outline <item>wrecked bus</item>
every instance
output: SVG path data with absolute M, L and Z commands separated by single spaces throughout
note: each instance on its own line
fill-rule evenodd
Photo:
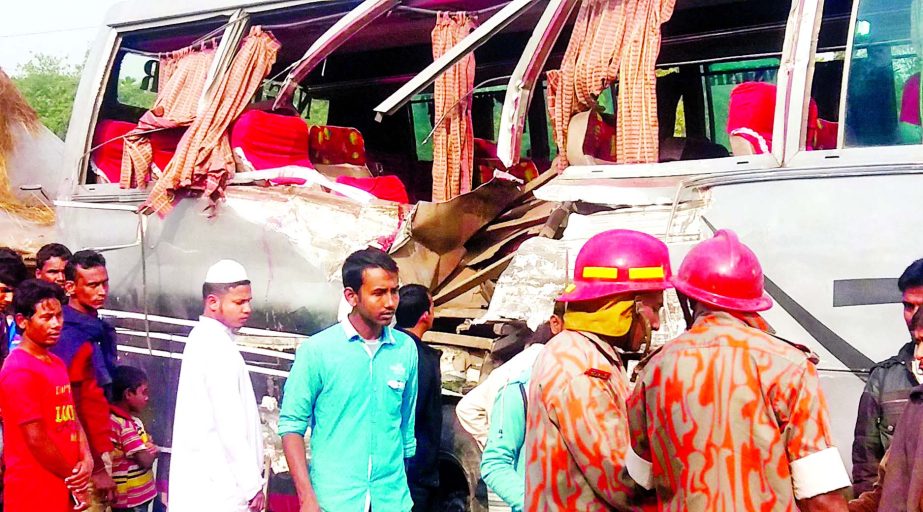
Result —
M 920 0 L 691 0 L 634 2 L 557 0 L 265 1 L 211 0 L 192 5 L 127 1 L 111 9 L 88 58 L 59 164 L 10 179 L 21 202 L 53 201 L 55 224 L 32 242 L 57 239 L 75 248 L 96 247 L 109 259 L 112 292 L 106 315 L 119 327 L 121 356 L 164 383 L 154 395 L 150 431 L 168 452 L 161 459 L 159 479 L 167 478 L 175 385 L 185 336 L 200 310 L 197 282 L 211 261 L 230 256 L 241 261 L 253 275 L 256 309 L 240 345 L 270 419 L 299 340 L 337 321 L 340 263 L 349 252 L 372 242 L 388 249 L 400 263 L 402 281 L 428 284 L 435 294 L 438 323 L 426 340 L 443 350 L 445 416 L 440 473 L 442 510 L 487 510 L 476 444 L 459 428 L 452 409 L 457 396 L 522 347 L 522 324 L 535 327 L 549 315 L 583 241 L 605 229 L 628 228 L 652 233 L 669 243 L 676 265 L 690 246 L 720 228 L 732 228 L 760 255 L 775 307 L 765 315 L 776 331 L 817 351 L 838 447 L 848 465 L 858 397 L 871 364 L 893 355 L 906 340 L 895 279 L 908 263 L 919 257 L 923 142 L 920 128 L 921 10 Z M 210 133 L 226 136 L 235 171 L 195 182 L 195 175 L 175 176 L 177 153 L 187 159 L 193 128 L 207 142 Z M 276 449 L 270 491 L 279 510 L 290 505 L 292 490 Z M 657 343 L 683 330 L 682 315 L 671 298 Z M 178 192 L 163 200 L 165 175 Z M 449 36 L 433 31 L 443 23 L 455 28 Z

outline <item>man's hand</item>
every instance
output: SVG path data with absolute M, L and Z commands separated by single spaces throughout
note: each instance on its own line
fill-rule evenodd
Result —
M 74 468 L 71 476 L 65 479 L 65 483 L 68 489 L 72 492 L 81 492 L 86 490 L 88 486 L 93 467 L 92 460 L 83 460 L 78 462 Z
M 265 499 L 265 495 L 261 489 L 249 502 L 249 510 L 252 512 L 264 512 L 266 504 Z
M 91 481 L 96 492 L 99 496 L 101 500 L 105 504 L 111 503 L 115 497 L 116 484 L 109 474 L 106 472 L 105 468 L 101 468 L 93 473 L 91 477 Z

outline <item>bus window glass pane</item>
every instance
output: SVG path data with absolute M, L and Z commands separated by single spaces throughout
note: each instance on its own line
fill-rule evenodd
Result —
M 433 94 L 419 94 L 411 102 L 411 111 L 415 141 L 416 153 L 418 161 L 433 162 L 433 147 L 432 136 L 427 139 L 433 128 Z
M 854 29 L 854 42 L 851 51 L 852 60 L 847 84 L 845 142 L 846 147 L 859 147 L 921 144 L 921 126 L 920 50 L 923 45 L 923 32 L 919 26 L 923 11 L 923 3 L 918 0 L 859 0 L 858 13 Z
M 117 100 L 119 104 L 127 106 L 148 109 L 153 106 L 157 94 L 159 63 L 157 59 L 133 53 L 125 53 L 119 71 L 117 87 Z

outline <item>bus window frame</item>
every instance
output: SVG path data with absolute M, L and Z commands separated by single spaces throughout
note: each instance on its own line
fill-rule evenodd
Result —
M 551 0 L 543 12 L 526 45 L 519 60 L 510 77 L 501 109 L 500 124 L 496 137 L 497 141 L 497 156 L 505 166 L 510 167 L 521 160 L 521 141 L 526 129 L 526 120 L 532 99 L 543 68 L 568 19 L 579 2 L 575 0 Z
M 364 29 L 375 20 L 389 13 L 399 4 L 399 0 L 365 0 L 358 6 L 346 13 L 313 42 L 303 55 L 292 66 L 291 70 L 283 81 L 280 91 L 273 103 L 273 108 L 277 108 L 284 103 L 291 103 L 291 99 L 299 83 L 322 61 L 348 41 L 356 34 Z
M 512 0 L 500 10 L 477 26 L 473 31 L 451 48 L 447 52 L 430 64 L 373 109 L 376 119 L 380 120 L 385 116 L 395 114 L 415 96 L 432 84 L 445 72 L 460 60 L 484 44 L 495 35 L 503 31 L 508 25 L 527 12 L 533 5 L 533 0 Z
M 771 153 L 750 155 L 733 155 L 721 158 L 635 164 L 569 165 L 557 179 L 561 180 L 658 178 L 732 174 L 744 171 L 758 171 L 782 168 L 788 139 L 786 129 L 789 124 L 791 92 L 795 75 L 797 52 L 804 33 L 803 10 L 807 7 L 815 8 L 824 0 L 792 0 L 792 4 L 786 24 L 784 39 L 776 82 L 777 90 L 773 132 L 773 145 Z M 722 61 L 730 60 L 724 57 Z
M 74 116 L 68 131 L 67 141 L 72 139 L 71 130 L 84 132 L 80 149 L 80 153 L 76 160 L 77 164 L 76 181 L 69 189 L 76 200 L 90 200 L 114 196 L 134 198 L 142 194 L 146 197 L 147 189 L 136 188 L 122 189 L 119 183 L 86 183 L 88 176 L 91 171 L 90 158 L 93 137 L 109 82 L 112 78 L 115 63 L 127 35 L 134 32 L 190 23 L 224 17 L 224 28 L 213 68 L 209 72 L 209 77 L 214 77 L 229 70 L 232 55 L 236 52 L 242 39 L 246 34 L 246 30 L 239 30 L 238 26 L 249 24 L 249 14 L 241 9 L 230 9 L 132 24 L 105 27 L 103 31 L 107 33 L 107 41 L 101 51 L 109 54 L 100 77 L 92 81 L 94 99 L 91 113 L 87 115 Z M 84 97 L 83 91 L 78 90 L 77 98 Z M 236 17 L 240 18 L 239 23 L 230 23 Z M 81 117 L 86 121 L 75 123 Z
M 845 125 L 849 79 L 852 64 L 856 25 L 861 0 L 853 0 L 840 91 L 839 118 L 840 128 L 837 138 L 837 149 L 807 151 L 805 143 L 810 101 L 817 50 L 816 44 L 822 23 L 822 0 L 811 24 L 811 31 L 802 43 L 802 52 L 807 52 L 801 69 L 796 70 L 801 88 L 793 89 L 790 124 L 798 123 L 789 127 L 790 140 L 788 146 L 790 150 L 784 161 L 784 166 L 794 168 L 844 168 L 844 172 L 851 172 L 849 168 L 919 164 L 923 159 L 923 141 L 918 144 L 854 147 L 846 147 L 845 142 Z M 803 91 L 801 101 L 796 103 L 794 91 Z

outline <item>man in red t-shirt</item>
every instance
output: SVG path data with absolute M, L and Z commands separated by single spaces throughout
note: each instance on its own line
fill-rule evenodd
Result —
M 3 435 L 6 470 L 4 478 L 4 511 L 9 512 L 67 512 L 86 509 L 87 489 L 93 466 L 88 444 L 76 416 L 67 369 L 61 360 L 48 351 L 57 342 L 63 323 L 61 302 L 65 299 L 63 290 L 57 285 L 32 279 L 24 282 L 15 290 L 13 305 L 16 323 L 22 331 L 22 343 L 7 358 L 0 373 L 0 412 L 4 423 Z

